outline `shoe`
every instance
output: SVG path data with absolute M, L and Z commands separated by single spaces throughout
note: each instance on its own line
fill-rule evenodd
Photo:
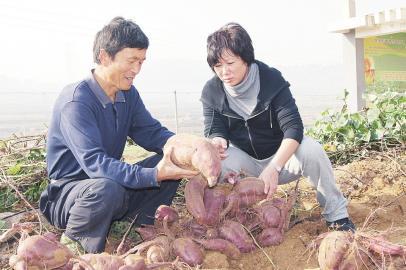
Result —
M 60 241 L 60 243 L 64 245 L 76 255 L 79 256 L 85 254 L 85 252 L 83 248 L 80 244 L 80 243 L 76 241 L 71 239 L 63 233 L 61 236 Z
M 347 218 L 340 219 L 332 222 L 326 222 L 328 228 L 333 230 L 342 231 L 346 231 L 355 232 L 356 228 L 352 221 L 347 217 Z

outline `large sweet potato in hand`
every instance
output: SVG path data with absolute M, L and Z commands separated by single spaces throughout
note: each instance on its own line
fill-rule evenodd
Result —
M 198 170 L 204 177 L 207 181 L 210 188 L 216 184 L 221 171 L 221 163 L 220 156 L 217 149 L 215 147 L 208 139 L 189 134 L 176 134 L 170 138 L 164 146 L 164 150 L 172 147 L 173 149 L 171 156 L 172 162 L 181 168 L 193 170 Z

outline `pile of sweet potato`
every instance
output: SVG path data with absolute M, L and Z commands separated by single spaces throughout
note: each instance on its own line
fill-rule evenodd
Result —
M 196 266 L 203 262 L 206 250 L 212 250 L 220 252 L 232 259 L 238 259 L 241 253 L 251 252 L 257 248 L 253 238 L 262 247 L 281 244 L 288 223 L 288 214 L 293 205 L 295 198 L 294 194 L 287 200 L 281 199 L 265 200 L 263 180 L 251 177 L 243 179 L 230 188 L 230 184 L 218 185 L 213 188 L 209 188 L 206 180 L 200 175 L 189 180 L 185 188 L 186 207 L 193 218 L 179 220 L 176 210 L 168 206 L 162 206 L 158 208 L 155 216 L 156 221 L 154 226 L 145 226 L 137 229 L 145 242 L 129 251 L 144 256 L 149 263 L 169 261 L 177 257 L 191 266 Z
M 10 266 L 17 270 L 28 269 L 54 269 L 58 268 L 69 269 L 151 269 L 165 265 L 175 267 L 178 260 L 191 266 L 202 265 L 205 255 L 205 250 L 212 250 L 220 252 L 232 259 L 239 259 L 241 252 L 251 252 L 259 246 L 279 245 L 283 240 L 283 236 L 288 224 L 288 212 L 292 208 L 295 198 L 295 193 L 288 200 L 282 199 L 265 200 L 264 185 L 263 181 L 252 177 L 243 179 L 233 186 L 230 184 L 216 185 L 221 171 L 221 161 L 217 149 L 206 139 L 191 135 L 181 134 L 170 137 L 164 149 L 171 148 L 171 158 L 174 163 L 183 168 L 197 170 L 201 173 L 187 182 L 185 189 L 186 207 L 192 217 L 188 219 L 180 219 L 177 211 L 169 206 L 163 205 L 158 208 L 155 215 L 155 224 L 136 228 L 142 237 L 144 242 L 130 249 L 124 254 L 111 255 L 106 253 L 98 254 L 87 254 L 79 257 L 74 255 L 70 250 L 58 242 L 54 234 L 48 233 L 44 235 L 35 235 L 21 240 L 16 254 L 10 258 Z

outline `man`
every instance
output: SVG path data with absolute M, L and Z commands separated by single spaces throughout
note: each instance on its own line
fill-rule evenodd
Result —
M 247 175 L 257 177 L 264 181 L 266 197 L 271 198 L 277 188 L 277 184 L 284 184 L 305 175 L 317 190 L 317 200 L 323 208 L 323 214 L 329 227 L 338 227 L 342 230 L 354 230 L 355 226 L 348 217 L 347 202 L 336 186 L 331 164 L 326 154 L 320 145 L 312 139 L 303 135 L 303 124 L 294 99 L 289 89 L 289 84 L 282 76 L 280 72 L 255 59 L 253 46 L 250 37 L 244 28 L 236 23 L 229 23 L 219 29 L 209 36 L 207 40 L 207 62 L 216 75 L 205 84 L 201 99 L 203 105 L 205 132 L 205 136 L 211 138 L 213 143 L 220 149 L 223 160 L 221 177 L 233 182 L 241 169 Z
M 47 167 L 50 183 L 41 196 L 40 209 L 50 223 L 66 231 L 60 241 L 79 243 L 87 253 L 96 253 L 104 251 L 106 237 L 112 221 L 128 216 L 137 216 L 137 224 L 152 224 L 156 208 L 162 204 L 170 204 L 176 192 L 180 178 L 195 176 L 197 172 L 182 169 L 174 165 L 170 159 L 171 150 L 162 154 L 162 147 L 173 134 L 152 117 L 145 107 L 138 92 L 132 84 L 135 76 L 139 73 L 146 56 L 149 40 L 137 24 L 118 16 L 96 34 L 94 43 L 93 54 L 96 66 L 85 80 L 66 86 L 56 101 L 48 134 L 47 145 Z M 140 146 L 157 154 L 133 165 L 120 161 L 128 136 Z

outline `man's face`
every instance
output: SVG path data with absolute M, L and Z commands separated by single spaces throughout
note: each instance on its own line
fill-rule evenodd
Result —
M 247 74 L 248 66 L 241 57 L 237 56 L 230 51 L 226 50 L 222 54 L 218 64 L 214 65 L 214 70 L 217 75 L 223 83 L 227 86 L 235 86 L 242 82 L 246 75 Z
M 113 59 L 108 56 L 105 66 L 106 67 L 107 83 L 118 90 L 129 90 L 133 83 L 135 76 L 140 72 L 142 64 L 146 58 L 146 53 L 147 49 L 131 48 L 124 48 L 117 53 Z

